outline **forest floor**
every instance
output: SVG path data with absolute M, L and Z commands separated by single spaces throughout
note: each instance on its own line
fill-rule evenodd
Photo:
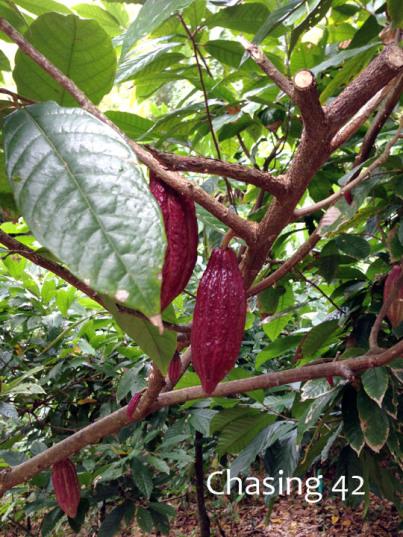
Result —
M 209 506 L 211 522 L 211 537 L 317 537 L 326 535 L 326 537 L 394 537 L 403 536 L 403 531 L 399 532 L 399 526 L 400 518 L 394 506 L 386 501 L 380 500 L 372 495 L 370 506 L 366 519 L 362 517 L 363 512 L 362 507 L 355 509 L 348 507 L 338 498 L 325 498 L 318 504 L 310 504 L 305 502 L 299 497 L 282 497 L 275 503 L 269 524 L 266 522 L 267 508 L 263 500 L 250 499 L 244 500 L 235 506 L 230 504 L 215 508 Z M 171 530 L 169 537 L 198 537 L 197 515 L 194 504 L 179 509 Z M 133 529 L 130 536 L 141 537 L 141 532 Z
M 309 504 L 299 497 L 281 497 L 274 506 L 270 521 L 266 523 L 267 507 L 262 499 L 248 498 L 236 504 L 224 501 L 207 504 L 211 520 L 211 537 L 378 537 L 396 537 L 403 536 L 403 532 L 399 532 L 399 516 L 394 506 L 388 502 L 372 496 L 367 516 L 364 520 L 362 514 L 362 507 L 355 509 L 348 507 L 337 497 L 325 498 L 318 504 Z M 190 502 L 177 505 L 177 516 L 172 522 L 169 537 L 198 537 L 199 534 L 195 502 L 193 496 Z M 0 529 L 0 537 L 25 537 L 29 536 L 40 537 L 40 525 L 33 524 L 30 533 L 10 527 Z M 98 531 L 95 524 L 91 527 L 83 528 L 78 535 L 65 527 L 51 536 L 76 537 L 97 537 Z M 115 537 L 145 537 L 144 533 L 135 526 L 122 532 Z M 154 532 L 146 537 L 157 537 Z

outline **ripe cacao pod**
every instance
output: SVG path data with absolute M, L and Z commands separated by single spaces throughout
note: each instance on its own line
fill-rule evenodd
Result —
M 178 352 L 176 351 L 174 355 L 169 364 L 168 372 L 168 376 L 170 383 L 174 386 L 179 381 L 182 366 L 180 356 Z
M 347 203 L 350 205 L 353 203 L 353 199 L 351 191 L 348 191 L 344 193 L 344 197 Z
M 244 284 L 235 253 L 229 248 L 215 248 L 212 253 L 206 269 L 198 287 L 191 334 L 192 362 L 194 368 L 201 380 L 202 386 L 206 393 L 212 393 L 217 385 L 234 366 L 241 346 L 243 336 L 246 312 L 246 295 Z
M 190 199 L 177 192 L 158 178 L 154 173 L 150 171 L 150 189 L 159 204 L 162 213 L 167 239 L 167 246 L 162 274 L 161 301 L 161 312 L 185 289 L 190 278 L 197 260 L 198 229 L 194 202 Z
M 141 398 L 142 394 L 141 392 L 136 392 L 128 404 L 127 409 L 127 416 L 131 419 L 136 408 Z
M 393 301 L 387 310 L 386 315 L 390 321 L 393 328 L 396 328 L 403 320 L 403 285 L 400 284 L 398 289 L 395 288 L 395 283 L 400 277 L 402 273 L 402 269 L 399 265 L 395 265 L 389 273 L 385 281 L 384 287 L 383 298 L 385 302 L 390 295 L 391 292 L 394 292 L 396 298 Z
M 70 518 L 76 518 L 78 506 L 80 502 L 80 487 L 75 465 L 70 459 L 65 459 L 56 463 L 52 467 L 52 482 L 56 497 L 57 502 L 61 510 Z

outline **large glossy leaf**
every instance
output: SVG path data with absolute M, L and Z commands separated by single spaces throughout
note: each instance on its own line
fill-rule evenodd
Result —
M 266 19 L 262 25 L 254 38 L 253 42 L 257 44 L 261 43 L 278 25 L 284 21 L 305 3 L 303 0 L 292 0 L 286 4 L 271 12 Z
M 358 392 L 357 399 L 358 412 L 362 431 L 363 432 L 366 444 L 375 452 L 379 453 L 388 438 L 389 430 L 389 423 L 386 413 L 371 399 L 370 399 L 362 389 Z
M 51 11 L 66 14 L 70 14 L 72 11 L 61 3 L 54 0 L 15 0 L 15 4 L 32 13 L 36 15 L 41 15 L 47 12 Z
M 163 225 L 159 209 L 143 177 L 135 156 L 124 140 L 111 128 L 81 109 L 63 108 L 53 102 L 29 106 L 10 115 L 5 122 L 5 147 L 7 172 L 17 203 L 36 238 L 78 276 L 96 290 L 141 311 L 148 316 L 158 314 L 160 305 L 160 276 L 164 255 L 164 238 Z
M 120 311 L 112 299 L 104 299 L 105 305 L 114 317 L 117 323 L 142 349 L 156 364 L 162 373 L 166 374 L 168 369 L 169 363 L 176 349 L 176 333 L 165 329 L 162 335 L 156 327 L 151 324 L 148 320 L 137 318 L 127 313 Z
M 150 33 L 154 30 L 170 17 L 179 11 L 191 5 L 194 0 L 147 0 L 144 4 L 135 20 L 133 22 L 129 27 L 124 37 L 122 48 L 122 59 L 136 42 L 142 37 Z
M 258 22 L 266 19 L 269 15 L 269 11 L 263 3 L 250 3 L 237 5 L 220 10 L 209 18 L 207 21 L 207 26 L 211 28 L 218 26 L 241 32 L 251 33 L 253 34 L 256 30 Z
M 364 389 L 368 396 L 376 402 L 380 406 L 382 406 L 382 402 L 388 387 L 389 380 L 389 376 L 386 368 L 382 367 L 377 367 L 366 370 L 363 374 L 361 378 Z
M 65 74 L 79 86 L 94 103 L 99 103 L 103 96 L 109 92 L 112 87 L 116 69 L 116 57 L 110 38 L 103 28 L 95 20 L 83 20 L 74 15 L 65 16 L 55 13 L 46 13 L 35 20 L 26 34 L 28 41 L 41 52 Z M 53 100 L 65 106 L 77 106 L 76 100 L 40 67 L 22 52 L 18 51 L 16 55 L 15 66 L 13 74 L 19 92 L 26 97 L 41 101 Z
M 363 447 L 364 447 L 365 442 L 363 434 L 361 430 L 357 408 L 357 398 L 355 390 L 349 386 L 347 386 L 343 394 L 342 406 L 343 424 L 344 432 L 350 445 L 359 456 Z

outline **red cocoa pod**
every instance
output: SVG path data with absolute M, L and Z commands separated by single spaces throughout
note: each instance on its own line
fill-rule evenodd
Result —
M 160 180 L 154 173 L 150 171 L 150 189 L 159 204 L 162 213 L 167 239 L 167 246 L 162 274 L 161 301 L 161 312 L 165 309 L 185 288 L 192 274 L 197 258 L 198 230 L 194 201 L 177 192 Z
M 168 377 L 170 382 L 173 386 L 179 381 L 182 366 L 180 356 L 178 352 L 175 352 L 175 353 L 169 364 L 168 373 Z
M 350 205 L 353 203 L 353 199 L 351 191 L 348 191 L 344 193 L 344 197 L 346 202 Z
M 142 394 L 141 392 L 138 392 L 134 394 L 127 406 L 127 415 L 129 419 L 132 419 L 133 414 L 141 398 Z
M 236 254 L 229 248 L 215 248 L 212 253 L 206 269 L 202 277 L 198 288 L 191 333 L 192 363 L 194 368 L 201 380 L 202 386 L 206 393 L 212 393 L 217 385 L 234 366 L 242 343 L 246 313 L 246 294 L 242 277 L 239 269 Z
M 326 378 L 326 379 L 330 387 L 334 387 L 334 378 L 333 376 L 329 376 L 327 377 Z
M 80 486 L 75 466 L 73 462 L 69 459 L 65 459 L 52 465 L 52 482 L 56 497 L 57 502 L 61 510 L 70 518 L 76 518 L 78 506 L 80 502 Z
M 386 301 L 392 292 L 395 294 L 395 298 L 387 310 L 386 315 L 391 323 L 392 327 L 395 328 L 403 321 L 403 285 L 400 284 L 398 289 L 395 288 L 396 281 L 400 278 L 402 271 L 401 267 L 399 265 L 395 265 L 389 273 L 385 281 L 384 287 L 383 296 L 384 301 Z

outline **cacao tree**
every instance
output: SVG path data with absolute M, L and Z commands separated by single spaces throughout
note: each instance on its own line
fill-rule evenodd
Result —
M 77 2 L 49 0 L 0 0 L 0 257 L 0 515 L 5 525 L 39 513 L 44 537 L 68 523 L 76 533 L 98 512 L 100 536 L 116 535 L 124 525 L 137 524 L 142 531 L 167 533 L 175 510 L 161 499 L 183 492 L 195 478 L 202 535 L 209 535 L 210 525 L 204 503 L 203 478 L 213 468 L 229 466 L 232 478 L 246 474 L 261 460 L 267 476 L 308 476 L 326 464 L 338 475 L 362 476 L 363 495 L 347 494 L 347 501 L 368 510 L 370 492 L 390 500 L 401 511 L 397 480 L 402 467 L 401 386 L 403 363 L 403 189 L 401 96 L 403 85 L 402 16 L 397 1 L 166 0 Z M 277 489 L 266 501 L 271 505 L 280 493 Z

